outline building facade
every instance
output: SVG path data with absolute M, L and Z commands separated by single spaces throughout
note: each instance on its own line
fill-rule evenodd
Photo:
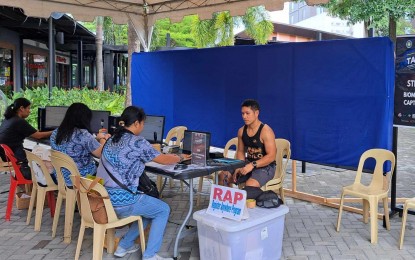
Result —
M 365 37 L 364 25 L 361 23 L 354 25 L 349 24 L 347 20 L 343 20 L 339 18 L 329 16 L 326 9 L 322 7 L 318 6 L 309 6 L 304 2 L 291 2 L 288 4 L 289 20 L 289 24 L 303 27 L 327 32 L 337 34 L 348 36 L 356 38 L 361 38 Z
M 95 61 L 96 54 L 95 35 L 70 17 L 65 15 L 57 19 L 50 20 L 25 16 L 21 9 L 4 6 L 0 6 L 0 88 L 5 92 L 12 90 L 17 91 L 21 89 L 44 86 L 52 82 L 52 85 L 64 88 L 79 87 L 95 87 L 96 70 Z M 103 45 L 104 71 L 104 88 L 112 90 L 116 84 L 125 84 L 125 77 L 122 73 L 126 72 L 127 62 L 121 62 L 127 59 L 128 46 L 111 46 Z M 53 35 L 52 40 L 52 53 L 49 47 L 50 43 L 49 35 Z M 53 57 L 50 61 L 51 52 Z M 52 24 L 51 32 L 49 29 Z
M 343 39 L 352 38 L 340 34 L 330 33 L 324 31 L 305 28 L 298 26 L 291 25 L 280 23 L 273 22 L 274 29 L 271 35 L 269 36 L 268 41 L 269 44 L 291 42 L 306 42 L 311 41 L 328 40 Z M 235 45 L 248 45 L 255 44 L 253 39 L 251 38 L 244 31 L 235 35 Z

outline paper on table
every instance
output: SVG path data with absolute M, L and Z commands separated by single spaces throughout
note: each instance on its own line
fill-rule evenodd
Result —
M 197 169 L 204 168 L 206 167 L 198 166 L 193 164 L 187 165 L 186 169 L 181 169 L 183 170 L 178 169 L 174 169 L 176 165 L 177 164 L 173 164 L 165 165 L 154 162 L 149 162 L 144 165 L 151 167 L 152 167 L 168 172 L 174 172 L 175 174 L 180 173 L 187 170 L 192 169 Z

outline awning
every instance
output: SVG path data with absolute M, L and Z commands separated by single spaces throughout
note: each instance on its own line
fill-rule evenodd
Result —
M 110 16 L 116 24 L 126 24 L 130 21 L 134 27 L 141 43 L 147 51 L 152 32 L 152 27 L 157 19 L 168 18 L 173 22 L 180 21 L 185 15 L 198 14 L 201 19 L 207 19 L 211 18 L 212 13 L 222 11 L 229 11 L 233 17 L 245 14 L 247 8 L 262 5 L 269 11 L 282 10 L 284 2 L 288 2 L 290 0 L 12 0 L 0 0 L 0 5 L 11 6 L 22 8 L 27 16 L 48 18 L 54 12 L 70 13 L 77 21 L 91 21 L 97 16 Z M 326 3 L 330 0 L 307 0 L 307 5 Z
M 48 44 L 49 28 L 49 24 L 47 19 L 35 17 L 29 17 L 22 13 L 21 8 L 16 8 L 0 6 L 0 26 L 16 32 L 19 34 L 22 39 L 29 39 Z M 54 24 L 56 32 L 62 32 L 64 35 L 65 44 L 73 44 L 77 45 L 78 41 L 82 40 L 84 44 L 91 44 L 95 45 L 95 35 L 87 29 L 67 15 L 63 15 L 60 19 L 55 19 Z M 67 48 L 56 48 L 65 51 Z M 57 47 L 61 46 L 59 43 Z

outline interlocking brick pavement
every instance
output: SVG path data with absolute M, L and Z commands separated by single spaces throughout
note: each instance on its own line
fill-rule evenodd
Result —
M 407 225 L 403 250 L 398 250 L 398 242 L 400 234 L 401 218 L 397 215 L 391 218 L 391 231 L 382 228 L 382 221 L 379 221 L 379 240 L 377 245 L 371 245 L 370 240 L 370 225 L 363 223 L 361 215 L 344 211 L 340 232 L 335 231 L 338 210 L 317 204 L 294 199 L 288 197 L 287 202 L 290 212 L 286 215 L 282 251 L 282 259 L 291 259 L 295 260 L 312 259 L 414 259 L 415 251 L 415 216 L 409 215 Z M 52 222 L 49 209 L 45 208 L 40 232 L 33 232 L 34 215 L 30 225 L 26 226 L 27 210 L 13 209 L 10 223 L 4 220 L 9 186 L 9 177 L 5 174 L 0 174 L 0 260 L 7 259 L 73 259 L 75 252 L 80 222 L 79 214 L 75 213 L 71 244 L 62 243 L 64 215 L 63 208 L 61 214 L 56 237 L 51 238 L 51 230 Z M 301 164 L 297 161 L 297 190 L 321 196 L 334 198 L 340 196 L 341 187 L 352 183 L 356 172 L 325 166 L 307 164 L 306 174 L 301 173 Z M 408 128 L 400 128 L 398 141 L 397 180 L 397 197 L 415 197 L 415 141 L 415 130 Z M 164 256 L 172 256 L 175 236 L 179 227 L 180 220 L 184 219 L 188 205 L 188 190 L 181 191 L 179 182 L 175 180 L 175 187 L 171 188 L 167 185 L 163 199 L 172 207 L 170 222 L 167 226 L 160 253 Z M 199 251 L 197 233 L 182 240 L 180 248 L 181 259 L 199 260 Z M 92 230 L 87 228 L 84 238 L 81 259 L 92 259 Z M 141 259 L 141 253 L 138 252 L 127 256 L 123 259 Z M 201 208 L 205 208 L 208 203 L 208 196 L 201 196 Z M 209 191 L 211 180 L 204 180 L 203 188 L 205 192 Z M 287 174 L 285 187 L 291 188 L 291 175 Z M 104 250 L 103 259 L 116 259 Z M 368 182 L 370 175 L 365 174 L 363 179 Z M 196 226 L 196 222 L 192 219 L 188 225 Z M 291 163 L 288 170 L 291 173 Z M 379 211 L 383 210 L 381 205 Z

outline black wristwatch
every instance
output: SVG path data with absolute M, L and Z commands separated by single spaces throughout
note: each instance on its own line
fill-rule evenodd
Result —
M 258 162 L 255 161 L 251 162 L 253 166 L 254 169 L 258 168 L 257 167 L 257 163 Z

